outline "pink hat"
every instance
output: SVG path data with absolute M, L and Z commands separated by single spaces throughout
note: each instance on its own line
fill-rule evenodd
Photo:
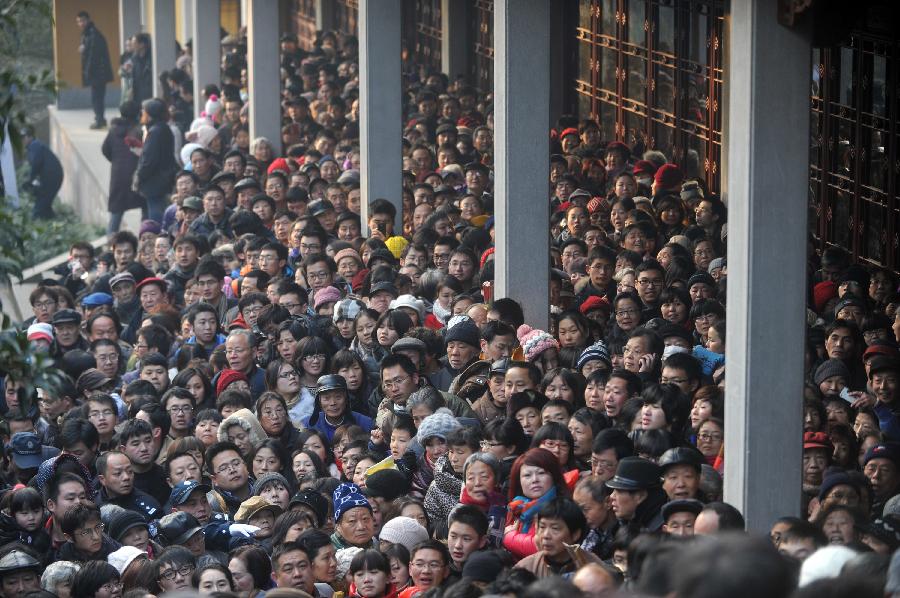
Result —
M 348 247 L 339 251 L 335 254 L 334 259 L 335 264 L 337 264 L 344 258 L 348 257 L 352 257 L 361 265 L 363 264 L 360 256 L 358 252 L 352 248 Z
M 341 292 L 336 288 L 332 286 L 328 286 L 317 291 L 314 296 L 314 309 L 318 309 L 319 307 L 328 303 L 335 303 L 341 300 L 342 298 Z
M 554 348 L 559 349 L 559 343 L 550 335 L 546 332 L 538 329 L 533 329 L 525 323 L 517 329 L 517 336 L 526 358 L 529 362 L 533 362 L 537 360 L 541 353 L 549 349 Z

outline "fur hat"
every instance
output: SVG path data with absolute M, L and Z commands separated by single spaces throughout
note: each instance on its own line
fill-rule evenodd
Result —
M 559 343 L 549 334 L 543 330 L 533 329 L 525 323 L 517 329 L 517 336 L 525 357 L 528 361 L 533 362 L 537 360 L 541 353 L 549 349 L 554 348 L 559 349 Z
M 223 420 L 219 426 L 217 433 L 218 441 L 223 442 L 228 440 L 227 430 L 234 425 L 239 425 L 248 435 L 251 446 L 258 446 L 261 442 L 267 438 L 267 435 L 256 417 L 250 410 L 244 408 L 235 412 Z

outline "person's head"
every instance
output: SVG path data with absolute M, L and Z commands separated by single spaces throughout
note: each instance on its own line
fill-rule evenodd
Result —
M 196 567 L 194 555 L 187 547 L 175 545 L 165 549 L 154 562 L 157 574 L 157 582 L 162 592 L 171 592 L 189 589 L 192 575 Z
M 546 556 L 550 560 L 556 562 L 568 560 L 566 545 L 577 544 L 581 541 L 589 528 L 584 514 L 578 504 L 569 498 L 558 497 L 546 503 L 538 510 L 535 537 L 536 545 Z
M 72 584 L 76 573 L 80 570 L 81 566 L 77 563 L 70 561 L 63 560 L 61 561 L 55 561 L 46 567 L 40 577 L 40 587 L 44 590 L 53 594 L 59 598 L 72 598 Z
M 228 567 L 232 575 L 235 591 L 242 592 L 257 593 L 270 587 L 272 580 L 272 563 L 267 553 L 258 545 L 252 544 L 241 546 L 231 551 Z
M 94 424 L 86 419 L 75 418 L 66 420 L 61 427 L 59 439 L 63 452 L 73 455 L 86 468 L 93 466 L 99 443 L 99 434 Z
M 72 473 L 60 473 L 52 478 L 45 489 L 45 493 L 47 510 L 54 516 L 54 521 L 59 522 L 67 511 L 77 505 L 88 501 L 89 495 L 85 480 L 81 477 Z
M 389 399 L 396 405 L 406 405 L 410 395 L 419 386 L 419 375 L 416 367 L 405 355 L 389 355 L 382 360 L 380 365 L 382 385 L 385 397 Z
M 134 489 L 134 473 L 131 461 L 125 453 L 117 451 L 108 451 L 99 456 L 96 463 L 98 480 L 110 497 L 129 496 Z
M 89 560 L 84 563 L 71 579 L 71 595 L 75 597 L 96 598 L 113 598 L 121 596 L 122 587 L 119 571 L 112 565 L 104 560 Z
M 211 479 L 216 486 L 228 491 L 239 491 L 247 486 L 249 474 L 241 453 L 237 445 L 231 442 L 223 441 L 215 444 L 208 448 L 205 455 L 205 463 Z
M 620 460 L 634 454 L 634 447 L 633 442 L 623 430 L 616 428 L 610 428 L 597 433 L 594 439 L 591 455 L 591 473 L 603 481 L 610 479 L 614 476 Z
M 380 598 L 385 595 L 387 589 L 391 582 L 391 564 L 389 558 L 379 550 L 367 549 L 356 554 L 351 561 L 348 573 L 356 587 L 358 595 L 364 598 Z
M 73 543 L 75 548 L 85 554 L 92 555 L 97 553 L 102 547 L 104 526 L 101 522 L 100 509 L 93 502 L 85 502 L 74 506 L 63 515 L 59 525 L 67 540 Z
M 510 471 L 509 495 L 511 500 L 518 496 L 524 496 L 530 499 L 540 498 L 554 486 L 560 491 L 566 487 L 562 475 L 562 471 L 557 458 L 553 453 L 541 448 L 532 448 L 515 460 Z
M 432 588 L 440 587 L 449 574 L 451 558 L 447 546 L 436 540 L 428 540 L 416 546 L 410 553 L 410 572 L 414 585 L 422 591 L 426 591 Z
M 448 518 L 448 529 L 447 544 L 451 558 L 455 566 L 460 569 L 472 553 L 485 547 L 488 539 L 487 535 L 489 522 L 483 511 L 474 505 L 459 505 L 452 510 Z
M 286 542 L 275 547 L 271 556 L 272 568 L 271 576 L 277 588 L 291 588 L 313 593 L 315 583 L 312 574 L 308 552 L 298 542 Z

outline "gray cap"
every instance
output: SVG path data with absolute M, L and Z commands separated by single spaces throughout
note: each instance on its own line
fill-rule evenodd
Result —
M 417 351 L 423 354 L 427 354 L 427 345 L 422 340 L 411 337 L 404 337 L 397 340 L 391 347 L 391 352 L 396 353 L 400 351 L 407 350 Z
M 182 204 L 182 209 L 187 209 L 199 212 L 203 212 L 203 208 L 202 199 L 198 197 L 194 196 L 190 196 L 183 199 Z
M 133 275 L 129 272 L 122 272 L 112 277 L 109 282 L 110 288 L 114 289 L 116 285 L 122 282 L 130 282 L 133 286 L 136 282 Z
M 13 549 L 0 560 L 0 574 L 5 573 L 28 569 L 40 569 L 40 562 L 35 558 L 29 554 L 19 550 Z

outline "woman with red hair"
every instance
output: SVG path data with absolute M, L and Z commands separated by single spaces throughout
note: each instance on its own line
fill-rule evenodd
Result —
M 551 452 L 542 448 L 533 448 L 517 458 L 511 468 L 509 493 L 510 501 L 508 507 L 507 524 L 502 545 L 519 560 L 536 552 L 534 518 L 542 506 L 556 497 L 568 495 L 569 491 L 558 460 Z

